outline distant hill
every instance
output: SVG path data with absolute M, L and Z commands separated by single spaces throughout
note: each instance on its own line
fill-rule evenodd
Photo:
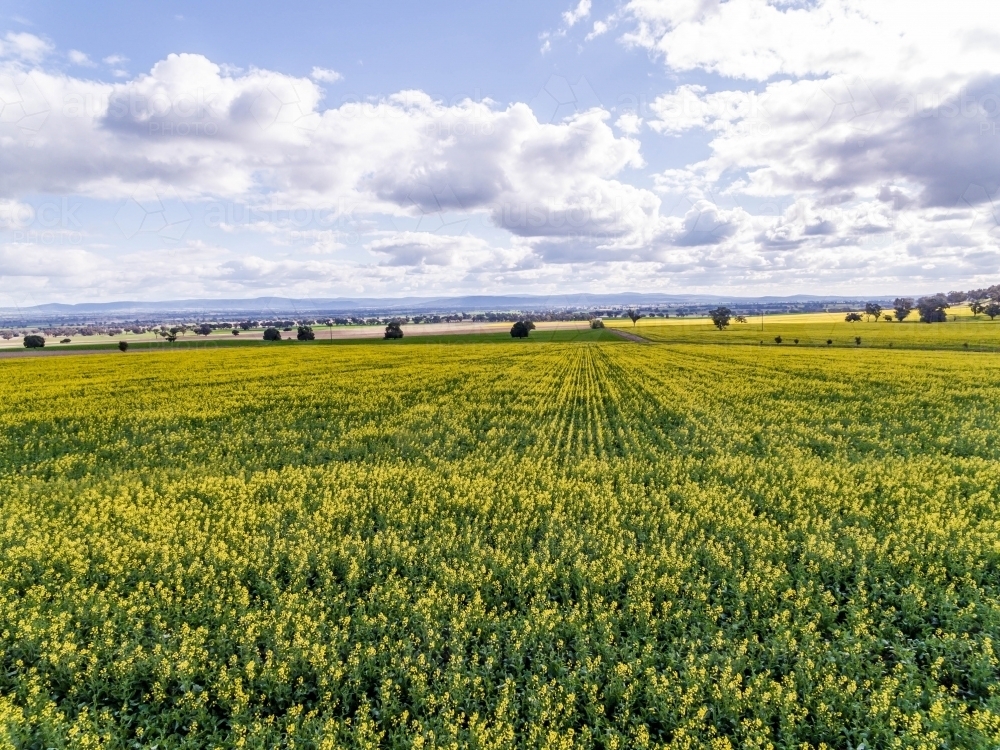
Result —
M 250 316 L 324 314 L 430 313 L 500 311 L 533 311 L 633 306 L 699 306 L 721 304 L 749 306 L 772 306 L 828 303 L 841 304 L 848 302 L 892 299 L 888 297 L 851 298 L 839 296 L 799 295 L 754 297 L 688 294 L 658 294 L 624 292 L 601 294 L 515 295 L 474 295 L 451 297 L 353 298 L 309 298 L 261 297 L 245 299 L 202 299 L 145 301 L 129 300 L 112 302 L 71 304 L 53 303 L 23 308 L 0 308 L 0 319 L 91 318 L 98 316 L 121 319 L 157 315 L 203 315 Z

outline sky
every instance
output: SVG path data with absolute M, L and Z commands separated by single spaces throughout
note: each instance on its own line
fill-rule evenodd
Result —
M 900 0 L 575 0 L 492 3 L 312 2 L 68 2 L 0 0 L 0 307 L 67 302 L 273 296 L 375 297 L 631 291 L 668 293 L 884 295 L 970 289 L 1000 282 L 1000 16 L 983 0 L 913 3 Z

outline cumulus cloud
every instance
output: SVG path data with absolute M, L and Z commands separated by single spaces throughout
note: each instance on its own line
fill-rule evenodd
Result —
M 643 119 L 633 112 L 626 112 L 618 118 L 615 124 L 623 132 L 632 135 L 638 134 L 643 123 Z
M 623 171 L 643 166 L 637 140 L 615 135 L 603 110 L 587 110 L 558 123 L 541 123 L 524 103 L 499 109 L 487 101 L 445 105 L 418 91 L 403 92 L 378 100 L 320 109 L 321 91 L 313 81 L 255 69 L 243 74 L 226 75 L 219 66 L 199 55 L 171 55 L 147 73 L 121 85 L 87 81 L 37 71 L 32 75 L 48 101 L 63 102 L 35 139 L 16 141 L 0 154 L 0 195 L 13 196 L 26 191 L 75 193 L 103 199 L 124 199 L 140 188 L 173 189 L 186 199 L 247 199 L 264 193 L 277 202 L 329 206 L 348 196 L 363 211 L 409 214 L 446 211 L 488 212 L 498 225 L 525 236 L 556 234 L 584 229 L 612 231 L 608 221 L 618 202 L 639 203 L 648 214 L 655 213 L 656 196 L 616 179 Z M 621 234 L 634 230 L 633 226 L 613 229 Z
M 51 43 L 35 35 L 25 32 L 8 32 L 0 41 L 0 58 L 10 58 L 31 63 L 37 63 L 44 59 L 54 48 Z
M 930 11 L 932 24 L 940 20 L 939 45 L 927 45 L 929 26 L 896 1 L 874 8 L 843 0 L 797 3 L 736 0 L 725 2 L 634 0 L 608 20 L 595 22 L 591 36 L 628 23 L 624 43 L 649 49 L 678 83 L 647 106 L 611 115 L 585 87 L 554 76 L 532 104 L 466 100 L 446 104 L 418 90 L 325 106 L 321 84 L 339 81 L 337 72 L 315 67 L 308 77 L 219 65 L 200 55 L 170 55 L 142 75 L 129 76 L 119 55 L 103 60 L 121 80 L 85 80 L 45 66 L 52 47 L 40 37 L 7 34 L 0 42 L 0 274 L 53 299 L 89 289 L 100 296 L 140 289 L 152 296 L 280 293 L 301 295 L 616 288 L 847 292 L 935 288 L 941 278 L 987 281 L 1000 267 L 1000 126 L 1000 76 L 992 75 L 999 49 L 965 0 L 955 12 Z M 35 194 L 112 202 L 114 238 L 90 224 L 54 248 L 40 231 Z M 680 139 L 700 156 L 647 176 L 639 137 Z M 545 44 L 590 16 L 589 1 L 568 10 L 563 31 L 544 36 Z M 90 58 L 72 51 L 64 59 L 85 66 Z
M 817 76 L 878 71 L 881 76 L 914 80 L 937 77 L 943 71 L 958 75 L 971 75 L 996 68 L 1000 57 L 1000 33 L 983 24 L 993 7 L 982 0 L 957 0 L 949 4 L 931 3 L 915 14 L 912 3 L 894 0 L 873 4 L 857 0 L 821 0 L 807 4 L 770 0 L 731 0 L 724 2 L 697 0 L 630 0 L 623 13 L 634 21 L 634 27 L 624 37 L 627 43 L 647 48 L 663 56 L 665 63 L 674 70 L 707 70 L 727 77 L 764 81 L 776 75 Z
M 374 254 L 381 257 L 386 265 L 395 266 L 439 266 L 468 265 L 486 260 L 491 254 L 489 245 L 485 240 L 472 236 L 457 236 L 442 235 L 425 232 L 401 232 L 389 237 L 379 239 L 369 244 L 367 249 Z
M 914 14 L 911 5 L 895 0 L 875 6 L 850 0 L 822 0 L 806 4 L 767 0 L 731 0 L 725 2 L 634 0 L 625 6 L 621 17 L 633 24 L 622 38 L 625 44 L 650 49 L 675 76 L 688 71 L 717 74 L 716 83 L 683 83 L 655 98 L 645 123 L 654 132 L 672 138 L 707 137 L 708 157 L 661 173 L 655 183 L 667 202 L 688 194 L 713 195 L 747 208 L 749 220 L 715 245 L 732 253 L 759 257 L 753 267 L 772 267 L 778 258 L 790 276 L 802 280 L 805 266 L 784 257 L 789 252 L 822 268 L 831 265 L 862 278 L 875 278 L 863 250 L 879 250 L 881 262 L 917 279 L 944 272 L 944 264 L 926 258 L 936 254 L 965 258 L 969 247 L 989 248 L 974 264 L 955 261 L 967 273 L 996 257 L 999 218 L 994 210 L 1000 154 L 995 135 L 1000 111 L 1000 77 L 992 73 L 1000 60 L 1000 36 L 983 23 L 987 5 L 971 0 Z M 787 210 L 754 215 L 765 204 L 786 206 Z
M 343 80 L 343 75 L 335 70 L 318 67 L 313 67 L 310 76 L 316 81 L 328 83 L 335 83 Z
M 70 50 L 67 54 L 68 60 L 74 65 L 82 67 L 96 67 L 95 63 L 91 60 L 87 54 L 77 50 Z
M 957 205 L 969 184 L 987 185 L 1000 168 L 1000 152 L 991 136 L 997 118 L 992 114 L 995 100 L 1000 107 L 1000 77 L 970 81 L 961 91 L 941 93 L 921 103 L 896 84 L 835 77 L 821 81 L 781 81 L 769 84 L 762 92 L 724 91 L 707 94 L 702 86 L 684 86 L 656 100 L 651 107 L 658 117 L 648 123 L 652 130 L 675 136 L 697 127 L 713 133 L 710 158 L 687 168 L 712 182 L 726 175 L 739 175 L 735 187 L 751 194 L 787 194 L 804 191 L 833 196 L 889 183 L 908 183 L 913 186 L 905 201 L 940 207 Z M 902 208 L 900 196 L 894 202 Z
M 756 194 L 812 190 L 831 193 L 905 180 L 918 186 L 922 205 L 955 205 L 969 184 L 984 184 L 1000 165 L 1000 151 L 985 135 L 993 131 L 1000 109 L 1000 77 L 987 73 L 1000 63 L 1000 48 L 982 25 L 984 4 L 975 0 L 960 0 L 957 5 L 938 6 L 918 15 L 902 1 L 863 5 L 850 0 L 825 0 L 805 6 L 765 0 L 734 0 L 724 3 L 632 1 L 625 10 L 636 23 L 625 40 L 661 53 L 666 64 L 674 70 L 702 69 L 731 78 L 765 81 L 775 76 L 789 76 L 752 89 L 743 86 L 709 92 L 704 85 L 682 85 L 654 100 L 649 128 L 675 137 L 697 127 L 713 134 L 711 158 L 689 169 L 709 180 L 743 171 L 745 187 Z

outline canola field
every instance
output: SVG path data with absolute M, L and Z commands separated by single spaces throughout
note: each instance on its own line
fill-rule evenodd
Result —
M 723 331 L 717 330 L 708 318 L 642 318 L 634 327 L 628 319 L 619 318 L 606 321 L 606 325 L 640 335 L 652 341 L 675 344 L 684 343 L 741 344 L 772 346 L 778 345 L 774 338 L 781 337 L 780 346 L 851 348 L 861 347 L 866 348 L 940 349 L 1000 353 L 1000 318 L 992 321 L 984 315 L 973 316 L 965 307 L 948 309 L 948 322 L 944 324 L 927 324 L 919 322 L 916 311 L 903 323 L 871 320 L 847 323 L 844 312 L 747 316 L 747 323 L 733 322 Z
M 984 748 L 1000 746 L 1000 357 L 990 353 L 629 343 L 622 342 L 308 347 L 49 357 L 0 364 L 0 748 L 40 748 Z

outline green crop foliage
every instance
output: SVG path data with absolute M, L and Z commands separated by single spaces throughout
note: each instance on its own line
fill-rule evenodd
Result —
M 620 341 L 529 342 L 521 344 L 285 346 L 17 359 L 0 362 L 0 747 L 55 748 L 375 748 L 986 748 L 1000 744 L 1000 512 L 1000 370 L 992 353 L 793 346 L 644 345 Z

